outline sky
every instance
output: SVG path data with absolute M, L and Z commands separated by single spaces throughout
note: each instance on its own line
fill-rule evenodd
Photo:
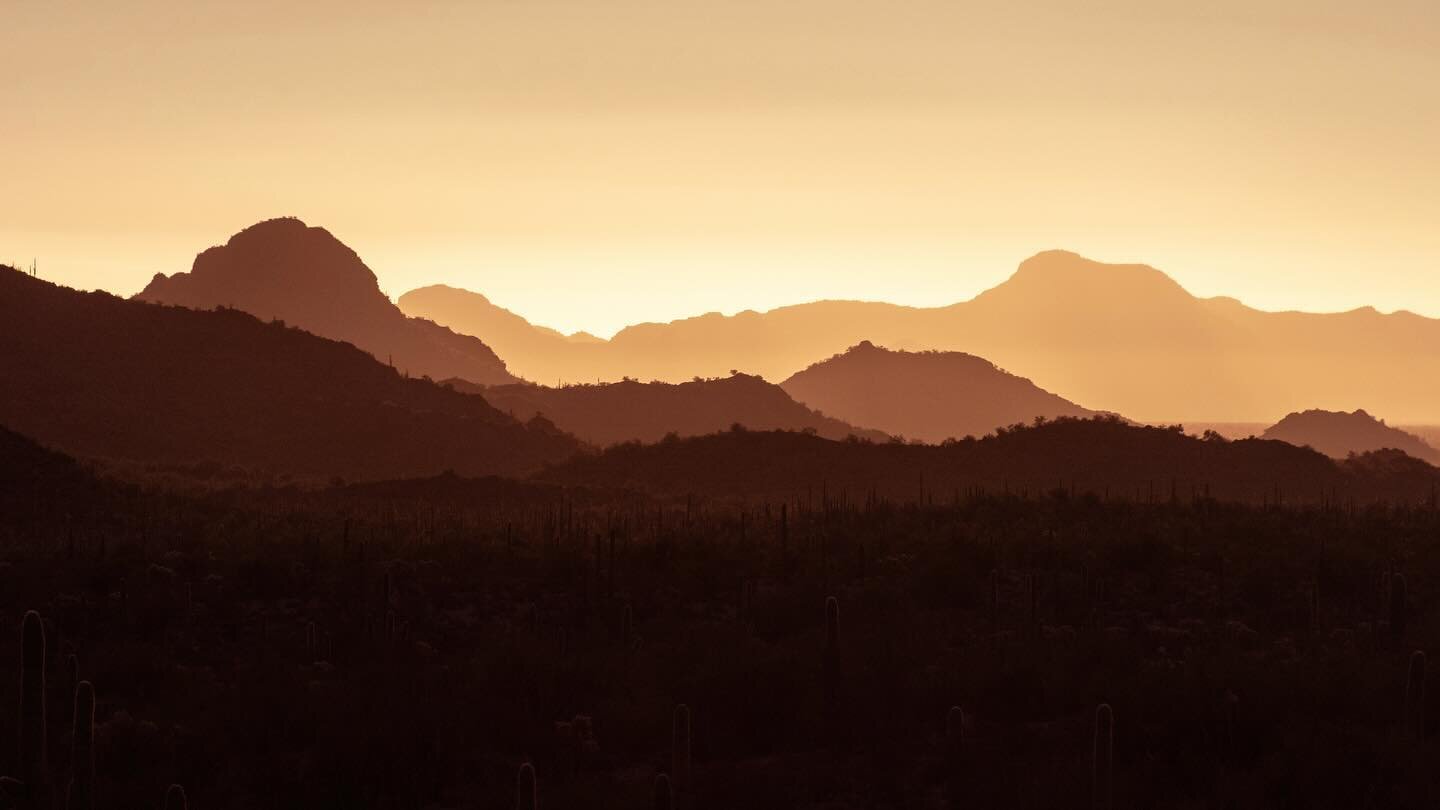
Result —
M 1440 3 L 1424 0 L 1361 3 L 1321 0 L 1022 2 L 947 0 L 478 0 L 450 3 L 89 3 L 7 0 L 0 5 L 0 262 L 37 263 L 42 278 L 132 295 L 155 273 L 187 270 L 196 253 L 258 220 L 289 214 L 327 228 L 362 255 L 391 297 L 433 282 L 473 289 L 540 324 L 607 335 L 630 323 L 846 297 L 934 307 L 962 300 L 1004 280 L 1024 258 L 1049 247 L 1160 267 L 1197 295 L 1230 295 L 1263 309 L 1343 310 L 1365 305 L 1440 315 Z

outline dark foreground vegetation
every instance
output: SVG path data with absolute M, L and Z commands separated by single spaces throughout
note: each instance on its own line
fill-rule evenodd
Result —
M 950 493 L 906 501 L 829 492 L 763 502 L 671 497 L 457 476 L 312 490 L 239 487 L 182 495 L 107 481 L 8 432 L 0 438 L 0 657 L 13 673 L 0 679 L 0 769 L 8 802 L 21 807 L 158 807 L 176 783 L 196 808 L 512 808 L 545 808 L 1050 807 L 1427 807 L 1440 792 L 1438 724 L 1424 652 L 1437 649 L 1440 515 L 1428 504 L 1237 505 L 1189 492 L 1102 497 L 1082 490 Z

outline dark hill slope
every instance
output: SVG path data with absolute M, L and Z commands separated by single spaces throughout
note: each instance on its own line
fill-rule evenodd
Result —
M 554 388 L 524 384 L 467 389 L 463 381 L 448 381 L 460 390 L 480 391 L 493 406 L 523 420 L 541 413 L 561 428 L 591 443 L 602 446 L 628 441 L 657 442 L 671 432 L 683 437 L 729 430 L 735 423 L 756 430 L 812 431 L 825 438 L 842 439 L 852 435 L 877 441 L 888 438 L 878 431 L 866 430 L 820 414 L 793 400 L 783 389 L 758 377 L 738 374 L 727 377 L 676 384 L 628 381 L 608 384 L 578 385 Z
M 627 485 L 653 494 L 695 494 L 752 499 L 798 498 L 816 504 L 822 492 L 862 502 L 871 492 L 891 500 L 948 499 L 980 487 L 988 492 L 1037 493 L 1059 489 L 1144 500 L 1187 499 L 1207 492 L 1217 499 L 1257 502 L 1314 503 L 1352 498 L 1362 503 L 1380 499 L 1415 503 L 1428 500 L 1440 474 L 1435 468 L 1400 454 L 1371 454 L 1340 463 L 1312 450 L 1268 440 L 1201 440 L 1170 428 L 1132 426 L 1110 416 L 1091 419 L 1062 419 L 1039 426 L 1002 430 L 998 435 L 937 445 L 829 441 L 800 433 L 772 432 L 727 433 L 644 446 L 620 445 L 602 453 L 582 456 L 540 475 L 554 483 Z
M 357 348 L 231 310 L 203 311 L 123 300 L 104 293 L 83 293 L 42 282 L 9 268 L 0 268 L 0 419 L 1 423 L 73 455 L 161 461 L 211 461 L 293 473 L 369 478 L 437 473 L 448 468 L 471 474 L 520 474 L 569 455 L 578 443 L 545 424 L 522 425 L 476 397 L 403 376 Z

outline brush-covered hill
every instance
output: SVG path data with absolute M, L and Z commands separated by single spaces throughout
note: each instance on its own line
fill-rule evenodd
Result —
M 587 442 L 600 446 L 630 441 L 655 442 L 672 433 L 682 437 L 715 433 L 738 425 L 757 430 L 807 431 L 826 438 L 843 439 L 851 436 L 882 441 L 889 437 L 880 431 L 864 429 L 824 415 L 793 400 L 784 390 L 755 376 L 736 373 L 728 377 L 675 384 L 627 380 L 616 383 L 574 385 L 555 388 L 526 384 L 487 387 L 471 386 L 460 380 L 445 381 L 459 390 L 480 393 L 495 407 L 524 421 L 539 414 Z
M 1029 380 L 1003 371 L 987 360 L 960 352 L 916 352 L 892 351 L 864 341 L 844 352 L 809 367 L 781 383 L 781 387 L 799 402 L 848 421 L 873 426 L 890 434 L 932 442 L 968 436 L 983 436 L 999 428 L 1043 418 L 1092 416 L 1093 412 L 1041 388 Z
M 282 218 L 257 223 L 232 236 L 225 245 L 209 248 L 197 256 L 190 271 L 166 276 L 158 273 L 138 296 L 140 300 L 206 310 L 221 306 L 243 310 L 265 320 L 278 319 L 323 337 L 349 342 L 411 376 L 459 377 L 484 384 L 499 384 L 516 381 L 503 362 L 480 338 L 456 333 L 425 319 L 408 317 L 380 291 L 376 277 L 355 252 L 323 228 L 310 227 L 298 219 Z
M 1188 436 L 1178 427 L 1133 426 L 1109 415 L 1090 419 L 1064 419 L 1000 430 L 997 434 L 934 445 L 832 441 L 797 433 L 742 431 L 644 445 L 620 445 L 599 453 L 582 455 L 540 474 L 542 480 L 561 484 L 628 486 L 656 495 L 694 494 L 739 499 L 819 499 L 821 492 L 856 503 L 875 495 L 897 501 L 950 499 L 974 490 L 1035 495 L 1056 490 L 1146 501 L 1207 495 L 1220 500 L 1296 503 L 1339 503 L 1355 501 L 1427 502 L 1440 478 L 1440 470 L 1403 454 L 1383 451 L 1339 462 L 1313 450 L 1278 441 L 1251 439 L 1235 441 Z
M 61 451 L 77 456 L 188 463 L 206 461 L 295 474 L 373 478 L 431 474 L 449 469 L 474 475 L 526 473 L 575 452 L 577 441 L 540 419 L 526 426 L 490 406 L 483 399 L 403 375 L 355 347 L 232 309 L 206 311 L 154 304 L 63 288 L 0 266 L 0 410 L 0 423 Z
M 1308 410 L 1290 414 L 1263 432 L 1263 438 L 1279 440 L 1299 446 L 1308 446 L 1334 458 L 1345 458 L 1350 455 L 1385 449 L 1399 450 L 1415 458 L 1434 464 L 1440 464 L 1440 452 L 1418 436 L 1388 425 L 1361 409 L 1350 413 L 1319 410 Z

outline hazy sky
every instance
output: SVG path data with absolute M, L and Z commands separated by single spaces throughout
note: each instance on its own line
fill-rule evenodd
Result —
M 459 3 L 85 3 L 0 0 L 0 262 L 38 259 L 42 276 L 75 286 L 133 294 L 155 273 L 187 270 L 195 253 L 258 219 L 291 214 L 328 228 L 362 255 L 392 296 L 437 281 L 474 289 L 542 324 L 607 334 L 626 323 L 845 296 L 931 306 L 961 300 L 1004 279 L 1026 255 L 1060 246 L 1106 261 L 1141 261 L 1161 267 L 1198 295 L 1229 294 L 1262 308 L 1332 310 L 1364 305 L 1440 314 L 1440 2 L 964 2 L 960 0 L 481 0 Z

